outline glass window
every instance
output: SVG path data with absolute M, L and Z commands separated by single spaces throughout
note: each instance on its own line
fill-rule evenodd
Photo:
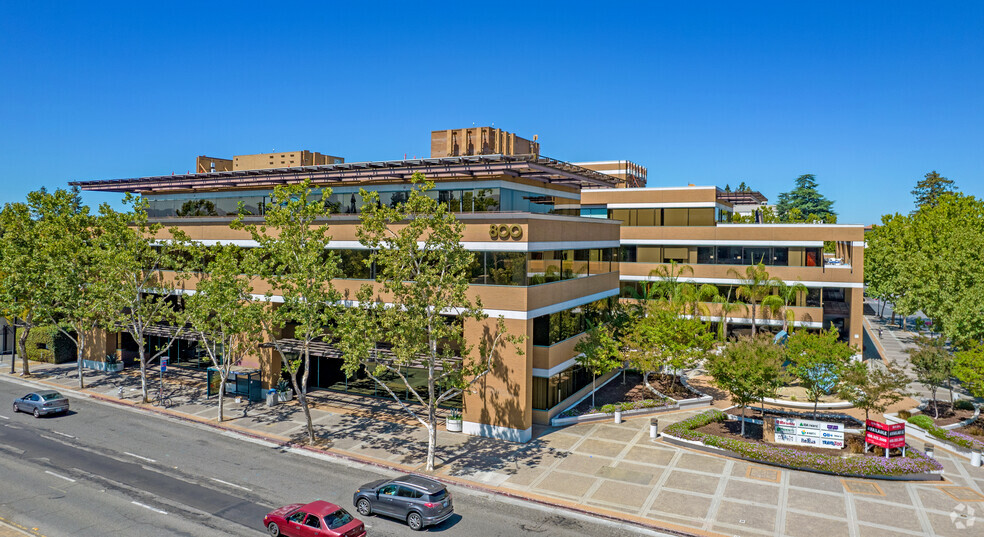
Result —
M 630 210 L 626 209 L 616 209 L 612 210 L 609 210 L 609 219 L 620 220 L 622 226 L 630 226 Z
M 342 278 L 359 279 L 373 279 L 370 262 L 370 250 L 337 250 L 336 253 L 340 271 Z
M 697 264 L 714 264 L 714 247 L 702 247 L 698 246 L 697 249 Z
M 337 529 L 353 521 L 353 517 L 348 512 L 343 509 L 339 509 L 338 511 L 325 516 L 325 524 L 330 529 Z
M 715 225 L 715 208 L 692 208 L 688 210 L 689 221 L 687 225 L 694 226 L 711 226 Z
M 486 262 L 485 258 L 486 254 L 485 252 L 473 252 L 473 259 L 469 265 L 468 270 L 471 284 L 487 284 L 486 274 L 485 270 Z
M 401 497 L 410 498 L 419 498 L 423 495 L 420 491 L 403 486 L 400 486 L 398 490 L 397 496 Z
M 520 286 L 526 284 L 526 254 L 522 252 L 487 252 L 485 257 L 486 261 L 486 270 L 488 283 L 496 285 L 515 285 Z
M 572 272 L 574 278 L 578 278 L 585 277 L 590 275 L 589 266 L 590 250 L 584 249 L 573 250 L 573 257 Z
M 688 226 L 688 209 L 682 208 L 663 209 L 663 226 Z
M 717 264 L 742 264 L 742 247 L 726 246 L 719 246 L 717 249 Z
M 822 260 L 822 248 L 805 248 L 804 255 L 804 266 L 821 266 Z
M 620 262 L 637 262 L 637 246 L 631 245 L 627 245 L 620 248 Z
M 302 511 L 297 511 L 289 516 L 287 520 L 300 524 L 304 522 L 308 514 Z
M 662 262 L 667 263 L 676 262 L 681 264 L 685 264 L 689 262 L 689 249 L 686 247 L 664 247 L 663 250 Z
M 609 267 L 609 272 L 614 272 L 619 270 L 619 264 L 618 260 L 620 255 L 619 248 L 606 248 L 602 250 L 603 261 L 606 260 L 610 262 Z
M 532 395 L 534 408 L 538 410 L 549 410 L 567 399 L 592 382 L 592 374 L 581 366 L 571 366 L 573 367 L 549 378 L 533 377 Z
M 603 253 L 607 250 L 610 252 L 610 249 L 591 249 L 589 251 L 589 274 L 594 275 L 610 272 L 611 258 L 610 254 L 606 257 Z
M 754 265 L 757 264 L 762 263 L 766 265 L 772 265 L 772 255 L 771 248 L 765 247 L 747 247 L 743 249 L 743 258 L 744 264 Z
M 806 299 L 806 307 L 821 307 L 822 303 L 821 298 L 822 295 L 821 288 L 809 288 L 807 292 Z
M 654 226 L 658 225 L 656 221 L 655 212 L 656 214 L 657 209 L 637 209 L 637 220 L 635 225 L 640 226 Z
M 782 247 L 776 247 L 772 249 L 773 251 L 773 265 L 780 266 L 788 266 L 789 264 L 788 248 Z
M 305 526 L 306 525 L 313 528 L 320 528 L 321 526 L 320 522 L 317 516 L 313 515 L 314 514 L 309 514 L 305 522 Z
M 662 248 L 657 246 L 637 246 L 637 261 L 643 263 L 659 263 L 663 262 Z

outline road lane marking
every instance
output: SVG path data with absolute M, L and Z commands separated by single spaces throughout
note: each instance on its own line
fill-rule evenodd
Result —
M 76 438 L 75 436 L 64 433 L 57 431 L 52 430 L 51 432 L 55 434 L 61 435 L 61 436 L 74 439 Z
M 157 461 L 153 459 L 148 458 L 135 454 L 128 452 L 124 452 L 124 454 L 142 460 L 153 463 L 156 463 Z
M 253 490 L 239 485 L 218 479 L 214 478 L 209 478 L 210 480 L 223 484 L 251 492 Z
M 167 512 L 135 501 L 131 501 L 132 504 L 139 506 L 158 513 L 161 514 L 167 514 Z
M 2 415 L 0 415 L 0 419 L 2 419 L 9 420 L 10 418 L 6 416 Z
M 45 473 L 46 473 L 53 476 L 70 482 L 76 482 L 76 480 L 56 473 L 49 471 L 46 470 Z

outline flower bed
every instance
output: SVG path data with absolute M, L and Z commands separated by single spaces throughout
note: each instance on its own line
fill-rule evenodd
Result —
M 626 412 L 631 410 L 655 408 L 663 406 L 668 406 L 672 404 L 671 400 L 665 399 L 660 400 L 656 399 L 646 399 L 642 400 L 602 405 L 599 409 L 598 407 L 591 408 L 585 412 L 579 412 L 577 407 L 566 410 L 560 414 L 560 417 L 572 417 L 584 415 L 600 413 L 605 414 L 612 414 L 617 411 Z
M 931 435 L 940 439 L 971 450 L 984 450 L 984 443 L 968 435 L 961 433 L 945 429 L 934 424 L 933 419 L 926 415 L 919 414 L 911 417 L 906 421 L 912 424 L 927 431 Z
M 707 411 L 667 427 L 664 434 L 733 452 L 741 457 L 760 462 L 792 468 L 825 472 L 841 475 L 866 476 L 905 476 L 913 474 L 938 473 L 944 469 L 939 462 L 925 457 L 920 451 L 909 447 L 905 457 L 886 458 L 866 455 L 843 457 L 839 454 L 823 454 L 806 452 L 791 448 L 768 445 L 752 442 L 720 437 L 696 431 L 699 428 L 714 422 L 727 420 L 727 414 L 716 409 Z

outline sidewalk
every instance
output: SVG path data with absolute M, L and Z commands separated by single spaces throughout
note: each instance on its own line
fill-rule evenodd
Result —
M 883 535 L 973 535 L 977 528 L 960 530 L 950 516 L 971 507 L 977 511 L 977 524 L 984 526 L 984 471 L 940 449 L 936 455 L 946 469 L 947 481 L 914 483 L 850 479 L 779 469 L 677 448 L 650 438 L 648 417 L 615 424 L 611 422 L 578 425 L 562 429 L 536 427 L 533 442 L 518 444 L 440 431 L 437 476 L 456 484 L 689 535 L 797 536 L 838 535 L 863 537 Z M 351 412 L 354 402 L 329 392 L 314 392 L 317 408 L 311 409 L 316 431 L 325 446 L 312 449 L 402 472 L 420 470 L 426 453 L 425 430 L 400 416 L 383 400 L 362 400 L 359 412 Z M 139 403 L 139 377 L 87 371 L 87 396 L 216 426 L 217 401 L 204 398 L 204 372 L 176 370 L 181 382 L 172 382 L 170 368 L 165 383 L 176 406 L 166 410 Z M 303 414 L 295 403 L 270 408 L 260 404 L 237 404 L 229 398 L 223 428 L 281 443 L 303 444 L 306 436 Z M 33 381 L 70 392 L 78 383 L 73 365 L 32 364 Z M 690 416 L 700 410 L 659 415 L 660 428 Z M 119 399 L 117 386 L 124 386 L 124 398 Z

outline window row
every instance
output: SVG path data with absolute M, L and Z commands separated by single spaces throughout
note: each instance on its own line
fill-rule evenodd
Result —
M 792 305 L 799 307 L 822 307 L 824 301 L 842 301 L 843 294 L 842 290 L 827 288 L 807 288 L 807 292 L 797 297 Z M 645 282 L 635 281 L 620 281 L 620 298 L 635 299 L 640 299 L 646 296 Z M 737 285 L 717 285 L 709 284 L 717 288 L 718 296 L 726 298 L 732 302 L 744 301 L 745 299 L 737 296 Z M 737 317 L 747 316 L 748 312 L 739 311 L 730 315 Z M 836 295 L 839 290 L 841 295 Z
M 534 318 L 532 339 L 535 346 L 550 346 L 585 332 L 592 325 L 599 324 L 613 305 L 615 298 L 611 297 L 566 310 Z
M 716 208 L 645 208 L 643 209 L 608 209 L 608 218 L 622 221 L 622 226 L 714 226 L 716 222 L 726 222 L 730 213 Z
M 657 263 L 704 264 L 745 265 L 761 264 L 772 266 L 798 266 L 817 267 L 822 266 L 823 260 L 822 248 L 816 247 L 753 247 L 731 246 L 646 246 L 626 245 L 621 248 L 621 262 Z
M 585 387 L 590 385 L 592 381 L 592 374 L 582 366 L 576 365 L 549 378 L 539 377 L 532 377 L 532 407 L 537 410 L 548 410 L 556 406 Z

